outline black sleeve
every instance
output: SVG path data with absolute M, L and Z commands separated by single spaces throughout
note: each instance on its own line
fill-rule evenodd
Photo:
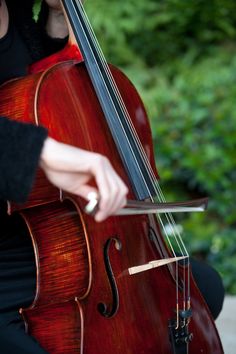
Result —
M 26 201 L 32 187 L 40 156 L 44 141 L 47 136 L 47 130 L 42 127 L 38 127 L 30 124 L 20 123 L 15 121 L 11 121 L 4 117 L 0 117 L 0 196 L 0 200 L 7 200 L 17 202 L 22 202 Z

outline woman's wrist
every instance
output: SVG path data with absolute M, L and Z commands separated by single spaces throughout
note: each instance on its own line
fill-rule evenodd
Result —
M 68 36 L 69 33 L 67 23 L 64 14 L 62 10 L 49 7 L 48 17 L 46 25 L 46 31 L 48 35 L 52 38 L 60 38 L 62 39 Z

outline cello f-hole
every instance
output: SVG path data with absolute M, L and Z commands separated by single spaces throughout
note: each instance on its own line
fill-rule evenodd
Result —
M 112 237 L 106 241 L 104 248 L 104 262 L 111 289 L 112 293 L 112 303 L 108 305 L 103 302 L 98 303 L 97 308 L 100 314 L 105 317 L 110 318 L 114 316 L 117 312 L 119 307 L 119 294 L 118 289 L 110 260 L 109 251 L 112 244 L 114 244 L 114 247 L 119 251 L 121 251 L 122 247 L 121 241 L 116 237 Z

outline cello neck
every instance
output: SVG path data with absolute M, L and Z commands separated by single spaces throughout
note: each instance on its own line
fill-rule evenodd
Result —
M 81 50 L 86 68 L 89 75 L 110 131 L 132 186 L 133 191 L 137 199 L 142 200 L 152 196 L 156 196 L 154 176 L 149 172 L 151 168 L 139 141 L 137 141 L 137 136 L 134 131 L 131 121 L 127 115 L 127 111 L 111 74 L 109 67 L 106 62 L 88 20 L 80 0 L 61 0 L 62 4 L 73 33 L 73 41 L 75 40 Z

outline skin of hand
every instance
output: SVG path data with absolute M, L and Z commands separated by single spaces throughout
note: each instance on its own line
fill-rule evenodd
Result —
M 60 0 L 45 0 L 45 1 L 48 5 L 49 7 L 53 9 L 62 11 L 61 4 Z
M 7 7 L 5 1 L 3 0 L 0 5 L 0 38 L 1 38 L 7 33 L 8 25 L 9 20 Z
M 60 0 L 45 0 L 49 7 L 49 11 L 48 18 L 46 25 L 46 30 L 49 36 L 53 38 L 65 38 L 69 33 L 68 26 L 62 9 L 61 2 Z
M 99 197 L 98 211 L 96 212 L 95 219 L 98 223 L 104 220 L 111 215 L 126 205 L 127 200 L 126 197 L 128 190 L 125 184 L 117 174 L 108 159 L 100 154 L 84 150 L 65 144 L 59 142 L 49 137 L 46 139 L 41 153 L 40 166 L 44 171 L 49 181 L 57 187 L 68 192 L 87 199 L 90 192 L 96 192 Z M 95 179 L 97 188 L 96 188 L 88 184 L 91 179 Z

